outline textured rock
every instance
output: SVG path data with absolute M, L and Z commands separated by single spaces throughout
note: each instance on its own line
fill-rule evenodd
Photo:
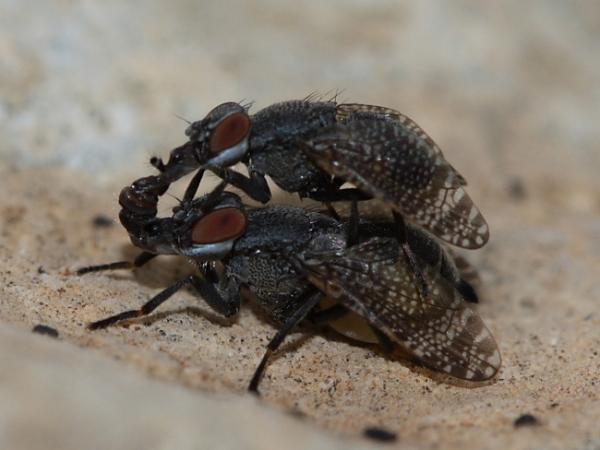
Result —
M 94 352 L 84 352 L 70 344 L 52 342 L 46 338 L 28 336 L 2 324 L 0 328 L 0 348 L 2 359 L 0 392 L 3 401 L 0 407 L 0 432 L 3 448 L 45 449 L 49 448 L 72 449 L 192 449 L 207 448 L 240 449 L 315 448 L 330 449 L 363 448 L 361 444 L 330 436 L 304 421 L 262 406 L 253 396 L 209 395 L 176 386 L 150 380 L 142 374 L 107 360 Z
M 301 446 L 350 448 L 366 426 L 382 426 L 398 434 L 398 448 L 600 448 L 600 366 L 599 345 L 600 195 L 597 108 L 600 101 L 600 64 L 597 60 L 600 10 L 595 2 L 568 3 L 464 1 L 443 7 L 434 2 L 405 3 L 361 0 L 289 4 L 268 0 L 245 2 L 194 2 L 100 3 L 40 2 L 25 9 L 10 0 L 0 0 L 0 175 L 4 194 L 0 200 L 0 386 L 0 448 L 195 448 L 239 448 L 244 441 L 257 448 Z M 372 347 L 355 345 L 331 333 L 311 330 L 295 333 L 269 367 L 262 385 L 263 401 L 250 400 L 243 391 L 274 329 L 257 310 L 247 306 L 233 321 L 219 318 L 190 292 L 181 292 L 147 320 L 94 333 L 84 330 L 85 323 L 137 305 L 192 269 L 183 261 L 164 256 L 138 271 L 73 276 L 78 266 L 130 258 L 136 254 L 120 225 L 93 225 L 98 213 L 116 219 L 118 190 L 135 178 L 153 172 L 145 160 L 182 142 L 184 125 L 174 114 L 196 119 L 222 100 L 256 99 L 256 109 L 275 101 L 340 88 L 344 100 L 384 104 L 409 114 L 435 138 L 451 162 L 469 180 L 469 192 L 490 223 L 492 240 L 483 250 L 464 253 L 480 271 L 483 283 L 479 311 L 499 342 L 504 366 L 495 381 L 475 386 L 458 383 L 403 362 L 386 358 Z M 514 428 L 513 422 L 526 412 L 538 418 L 538 426 Z M 37 323 L 59 331 L 58 341 L 30 332 Z M 288 416 L 289 409 L 306 416 L 304 422 Z M 168 213 L 168 199 L 159 208 Z

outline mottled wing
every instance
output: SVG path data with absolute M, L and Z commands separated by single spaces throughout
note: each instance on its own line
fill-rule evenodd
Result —
M 481 381 L 493 377 L 500 368 L 501 358 L 493 337 L 481 319 L 466 303 L 450 282 L 442 277 L 432 267 L 424 269 L 424 276 L 429 287 L 430 298 L 423 302 L 415 285 L 410 267 L 403 257 L 395 240 L 388 238 L 373 238 L 341 252 L 306 255 L 302 258 L 302 264 L 307 270 L 309 280 L 328 296 L 339 301 L 347 307 L 362 316 L 374 326 L 417 358 L 427 367 L 462 379 Z
M 443 240 L 460 247 L 473 249 L 483 246 L 490 236 L 487 223 L 464 189 L 464 180 L 446 161 L 437 146 L 432 146 L 429 139 L 423 139 L 421 135 L 395 121 L 385 120 L 372 116 L 364 117 L 325 129 L 302 145 L 303 151 L 320 167 L 331 174 L 354 184 L 360 189 L 383 201 L 411 221 L 425 228 Z
M 380 106 L 354 103 L 349 104 L 342 104 L 336 105 L 336 121 L 340 123 L 345 123 L 350 121 L 365 114 L 380 117 L 388 120 L 395 121 L 427 143 L 435 154 L 443 157 L 442 151 L 432 138 L 415 122 L 409 117 L 396 110 L 389 108 Z M 455 173 L 458 179 L 462 185 L 467 185 L 466 181 L 463 176 L 458 173 L 452 166 L 450 166 Z

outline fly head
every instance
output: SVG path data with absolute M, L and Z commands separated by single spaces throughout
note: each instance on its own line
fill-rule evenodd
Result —
M 175 231 L 174 240 L 170 243 L 177 253 L 194 259 L 198 261 L 213 261 L 222 259 L 230 253 L 236 240 L 245 233 L 248 221 L 245 209 L 239 197 L 233 193 L 225 192 L 215 197 L 212 193 L 174 208 L 173 220 Z
M 187 128 L 186 133 L 193 148 L 193 154 L 198 165 L 211 167 L 227 167 L 235 164 L 243 159 L 248 149 L 251 126 L 250 118 L 245 107 L 235 102 L 228 102 L 220 105 L 211 110 L 204 119 L 194 122 Z
M 223 191 L 225 183 L 222 183 L 215 191 L 189 202 L 184 202 L 174 208 L 172 216 L 165 218 L 150 217 L 143 220 L 132 218 L 131 214 L 125 216 L 130 220 L 138 220 L 137 227 L 129 226 L 128 229 L 132 243 L 145 251 L 157 254 L 171 254 L 187 256 L 200 262 L 205 261 L 216 261 L 225 257 L 232 251 L 234 241 L 246 232 L 247 220 L 246 212 L 240 198 L 235 194 Z

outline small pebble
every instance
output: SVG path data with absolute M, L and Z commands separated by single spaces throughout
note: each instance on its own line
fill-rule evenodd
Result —
M 98 214 L 93 218 L 92 223 L 94 227 L 103 228 L 105 228 L 110 227 L 114 225 L 114 220 L 109 217 L 106 216 L 101 214 Z
M 46 335 L 54 338 L 58 338 L 59 334 L 57 330 L 51 327 L 45 325 L 39 324 L 33 327 L 32 331 L 35 333 L 41 334 L 42 335 Z
M 368 427 L 363 430 L 363 435 L 368 438 L 376 441 L 383 442 L 395 442 L 397 439 L 397 434 L 379 427 Z
M 534 416 L 530 414 L 523 414 L 517 418 L 514 422 L 514 425 L 516 428 L 526 426 L 532 426 L 539 425 L 539 423 L 538 419 Z

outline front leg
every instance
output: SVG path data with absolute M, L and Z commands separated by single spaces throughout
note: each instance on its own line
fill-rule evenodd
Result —
M 195 275 L 191 275 L 179 281 L 163 290 L 153 297 L 138 309 L 125 311 L 101 320 L 90 323 L 87 327 L 91 330 L 95 330 L 105 328 L 126 320 L 147 316 L 178 291 L 184 287 L 190 284 L 200 293 L 208 304 L 217 312 L 227 317 L 237 313 L 240 307 L 239 297 L 228 299 L 223 299 L 216 290 L 213 284 Z
M 196 194 L 204 174 L 204 169 L 200 169 L 194 176 L 185 191 L 182 203 L 186 204 L 192 201 Z
M 238 313 L 241 305 L 239 290 L 239 286 L 235 285 L 223 295 L 218 291 L 213 283 L 196 276 L 191 281 L 191 283 L 199 294 L 214 311 L 225 317 L 230 317 Z
M 136 268 L 141 267 L 154 258 L 159 255 L 153 253 L 147 252 L 143 252 L 137 256 L 133 262 L 129 261 L 119 261 L 111 263 L 92 266 L 81 267 L 76 271 L 77 275 L 81 275 L 92 272 L 106 271 L 110 270 L 125 269 L 132 269 Z
M 222 179 L 226 181 L 230 184 L 240 189 L 253 199 L 264 204 L 271 200 L 271 192 L 264 175 L 253 170 L 250 170 L 250 178 L 244 175 L 231 169 L 214 166 L 207 166 L 206 168 L 214 173 Z

